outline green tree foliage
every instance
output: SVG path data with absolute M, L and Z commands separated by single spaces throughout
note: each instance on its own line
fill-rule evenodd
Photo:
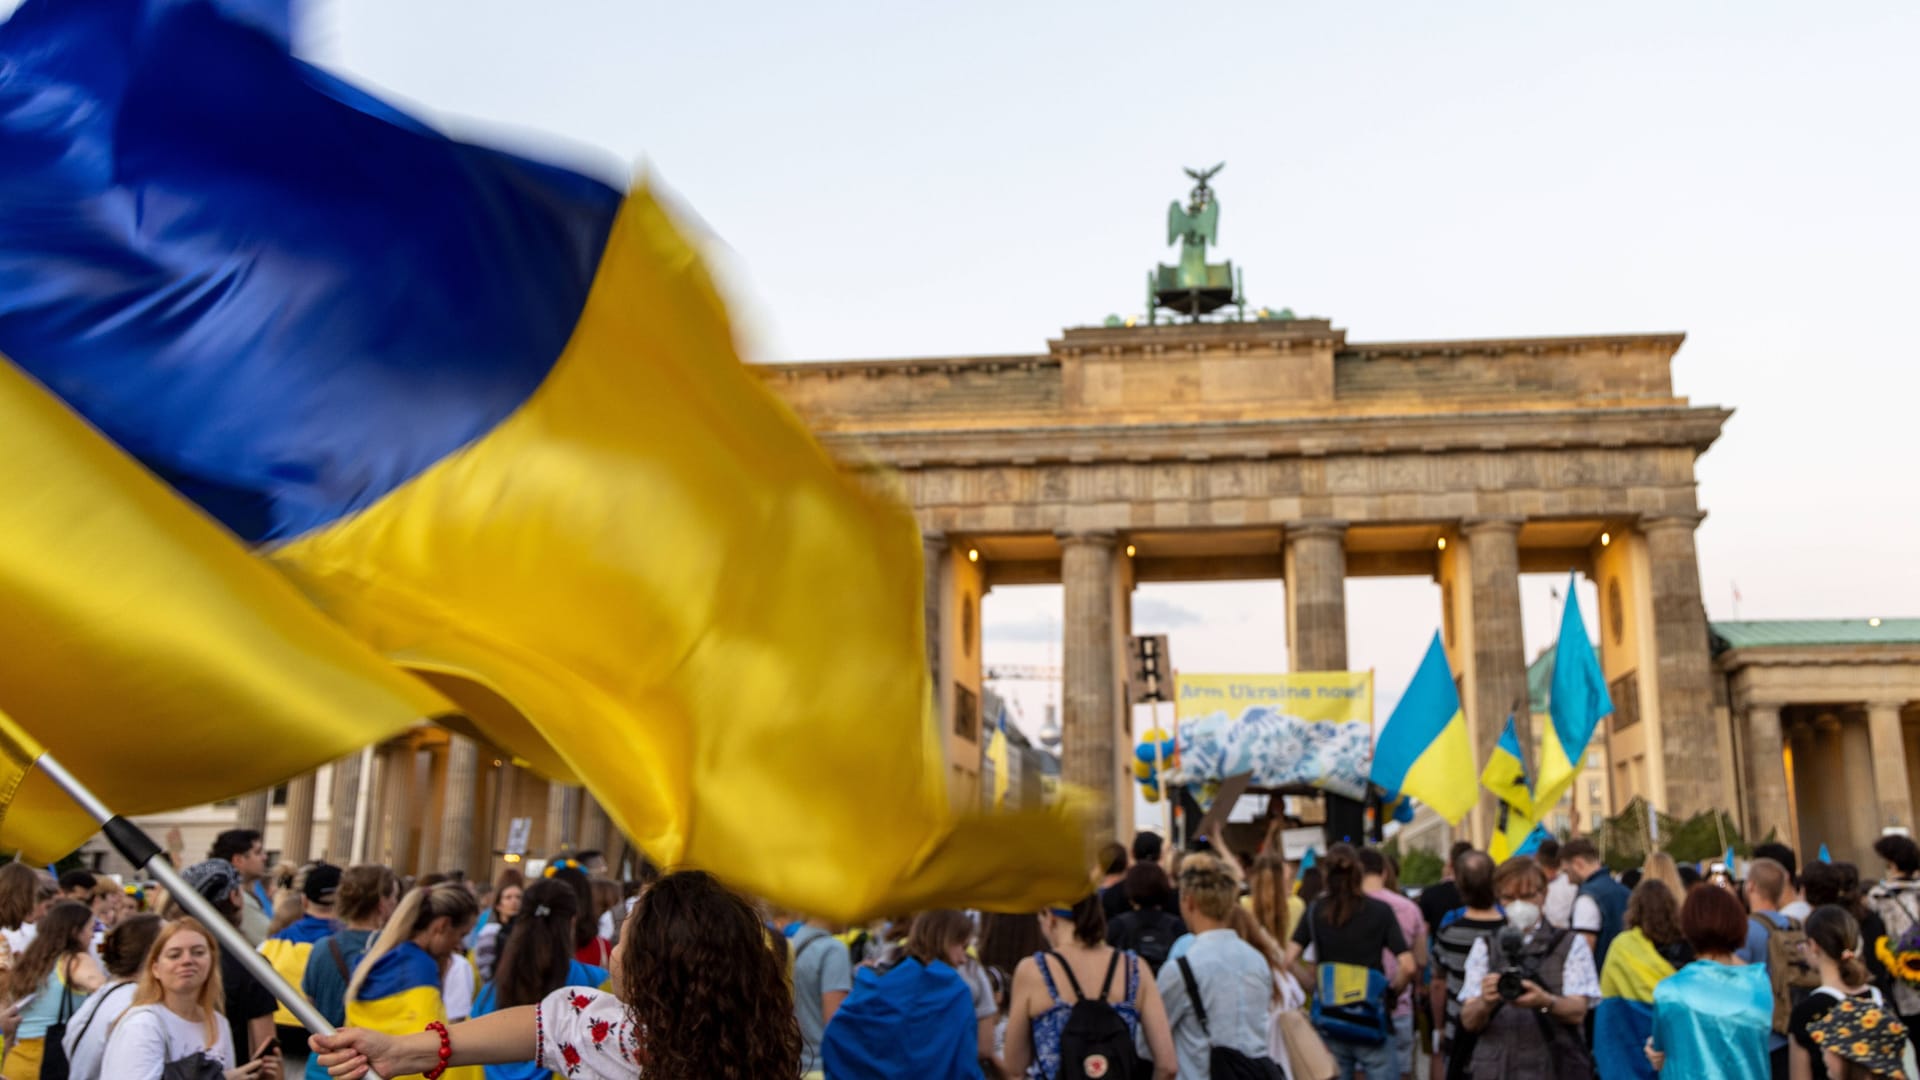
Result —
M 1752 844 L 1741 835 L 1732 816 L 1724 811 L 1704 811 L 1684 820 L 1656 811 L 1650 820 L 1645 799 L 1635 798 L 1620 814 L 1605 820 L 1593 836 L 1607 865 L 1617 872 L 1641 865 L 1650 851 L 1650 830 L 1657 830 L 1657 841 L 1651 845 L 1652 850 L 1664 851 L 1680 863 L 1695 863 L 1720 858 L 1729 846 L 1741 857 L 1750 856 Z M 1775 839 L 1770 831 L 1759 843 Z
M 1383 845 L 1382 852 L 1399 862 L 1399 883 L 1404 887 L 1427 887 L 1441 880 L 1444 870 L 1444 861 L 1442 857 L 1428 850 L 1416 848 L 1402 853 L 1396 838 Z

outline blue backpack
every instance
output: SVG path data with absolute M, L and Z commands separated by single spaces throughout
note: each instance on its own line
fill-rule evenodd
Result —
M 856 972 L 854 986 L 826 1028 L 821 1045 L 823 1072 L 836 1080 L 983 1080 L 977 1057 L 976 1026 L 970 989 L 960 975 L 942 962 L 925 965 L 909 957 L 885 971 L 863 967 Z
M 1311 1023 L 1323 1036 L 1347 1042 L 1374 1045 L 1385 1044 L 1391 1033 L 1391 1011 L 1386 1002 L 1388 981 L 1383 972 L 1368 966 L 1328 962 L 1318 947 L 1315 915 L 1319 905 L 1317 901 L 1306 913 L 1310 935 L 1317 957 L 1317 988 L 1311 1008 Z

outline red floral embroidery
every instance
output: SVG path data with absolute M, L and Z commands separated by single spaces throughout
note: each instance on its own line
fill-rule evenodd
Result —
M 593 999 L 585 994 L 576 993 L 569 997 L 569 1001 L 577 1013 L 582 1012 L 593 1003 Z
M 581 1063 L 581 1054 L 570 1044 L 561 1044 L 560 1049 L 561 1055 L 569 1075 L 575 1074 Z
M 603 1045 L 607 1037 L 612 1032 L 612 1024 L 605 1020 L 597 1020 L 591 1022 L 589 1026 L 590 1035 L 596 1048 L 604 1049 Z

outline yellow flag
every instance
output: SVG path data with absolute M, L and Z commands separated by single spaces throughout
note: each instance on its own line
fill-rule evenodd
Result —
M 35 739 L 116 812 L 131 814 L 176 808 L 260 789 L 405 729 L 452 706 L 424 684 L 396 670 L 317 613 L 285 580 L 86 424 L 16 367 L 0 357 L 0 598 L 0 710 L 10 714 L 21 738 Z M 97 829 L 93 822 L 38 772 L 16 769 L 17 739 L 7 742 L 6 800 L 0 804 L 0 850 L 18 850 L 38 862 L 64 856 Z

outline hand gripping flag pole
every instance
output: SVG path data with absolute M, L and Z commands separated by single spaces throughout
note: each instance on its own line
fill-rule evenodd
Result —
M 337 1031 L 300 991 L 290 984 L 203 895 L 189 885 L 165 857 L 159 845 L 133 822 L 112 812 L 96 795 L 41 748 L 30 764 L 70 797 L 99 824 L 114 848 L 136 868 L 148 870 L 178 903 L 211 932 L 222 948 L 229 951 L 312 1033 L 330 1035 Z M 371 1080 L 381 1080 L 371 1071 L 364 1075 Z

